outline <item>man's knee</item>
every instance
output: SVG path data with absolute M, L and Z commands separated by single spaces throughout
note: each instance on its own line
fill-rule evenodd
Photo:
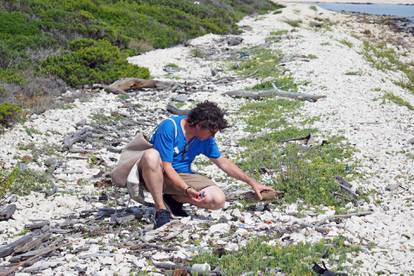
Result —
M 160 165 L 160 155 L 158 151 L 154 149 L 149 149 L 144 152 L 141 160 L 140 165 L 143 169 L 155 169 L 159 167 Z
M 225 197 L 224 193 L 218 188 L 208 195 L 206 199 L 209 205 L 210 209 L 216 210 L 217 209 L 223 208 L 225 204 Z

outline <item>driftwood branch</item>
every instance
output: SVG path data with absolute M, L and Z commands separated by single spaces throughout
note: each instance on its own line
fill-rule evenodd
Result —
M 169 102 L 167 105 L 166 110 L 175 115 L 188 115 L 190 111 L 191 110 L 184 109 L 180 109 L 175 106 L 172 102 Z
M 309 223 L 299 223 L 298 227 L 293 230 L 298 231 L 305 228 L 312 227 L 317 228 L 334 220 L 339 220 L 348 218 L 356 216 L 365 216 L 373 214 L 373 211 L 362 211 L 360 212 L 356 212 L 352 213 L 344 214 L 329 216 L 318 221 L 313 222 Z M 288 227 L 292 228 L 291 226 Z
M 284 140 L 279 141 L 282 143 L 297 141 L 299 141 L 303 144 L 308 145 L 312 142 L 314 138 L 312 134 L 311 133 L 304 137 L 289 138 Z
M 125 78 L 118 80 L 108 86 L 103 86 L 106 92 L 118 94 L 123 93 L 129 90 L 137 90 L 145 88 L 154 88 L 159 90 L 170 89 L 175 89 L 178 85 L 177 83 L 173 82 L 153 80 L 142 79 L 136 78 Z
M 358 196 L 352 189 L 352 187 L 345 179 L 340 176 L 336 176 L 336 179 L 342 190 L 343 190 L 353 197 L 353 198 L 357 198 Z
M 64 144 L 64 148 L 65 150 L 69 150 L 72 146 L 74 144 L 81 141 L 85 141 L 85 139 L 91 135 L 92 135 L 92 129 L 88 127 L 86 127 L 74 133 L 66 135 L 63 142 Z
M 0 258 L 6 257 L 7 256 L 13 253 L 15 249 L 16 248 L 25 244 L 31 241 L 32 239 L 36 234 L 36 232 L 32 232 L 20 238 L 15 241 L 1 247 L 0 248 Z
M 242 90 L 238 90 L 230 91 L 223 93 L 223 95 L 227 95 L 236 98 L 246 98 L 253 99 L 257 100 L 262 98 L 274 96 L 285 97 L 293 99 L 302 100 L 311 102 L 315 102 L 320 99 L 322 98 L 326 98 L 326 96 L 322 95 L 314 95 L 296 92 L 289 92 L 283 91 L 279 89 L 275 86 L 274 89 L 263 90 L 255 92 L 251 91 Z
M 335 215 L 327 217 L 313 224 L 315 226 L 320 226 L 333 220 L 344 219 L 349 218 L 355 216 L 365 216 L 373 214 L 373 211 L 363 211 L 361 212 L 349 213 L 347 214 Z
M 32 265 L 38 261 L 41 257 L 46 256 L 57 249 L 64 246 L 66 244 L 61 244 L 62 240 L 58 240 L 54 242 L 50 245 L 50 246 L 32 251 L 25 254 L 24 255 L 28 258 L 22 261 L 21 261 L 12 267 L 7 271 L 0 273 L 0 276 L 5 276 L 12 275 L 22 267 L 27 267 Z

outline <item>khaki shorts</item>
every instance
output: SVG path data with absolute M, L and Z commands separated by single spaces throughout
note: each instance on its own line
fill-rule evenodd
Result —
M 179 173 L 179 175 L 184 181 L 187 185 L 193 188 L 198 191 L 210 186 L 216 186 L 216 183 L 215 183 L 210 179 L 205 176 L 199 174 L 183 173 Z M 164 194 L 181 195 L 183 195 L 184 192 L 175 188 L 168 177 L 164 174 L 164 178 L 163 191 Z M 148 192 L 148 190 L 144 180 L 142 176 L 142 172 L 140 168 L 139 171 L 139 176 L 140 184 L 144 184 L 143 185 Z

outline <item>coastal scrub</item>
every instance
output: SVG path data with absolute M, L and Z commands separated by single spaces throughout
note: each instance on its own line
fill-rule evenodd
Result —
M 298 91 L 298 85 L 290 74 L 286 74 L 284 70 L 279 65 L 282 59 L 282 53 L 279 51 L 275 51 L 261 47 L 255 47 L 257 48 L 245 49 L 238 53 L 239 61 L 231 67 L 242 77 L 255 77 L 260 79 L 260 82 L 250 89 L 257 90 L 271 89 L 273 84 L 280 89 L 288 91 Z M 268 39 L 274 40 L 274 37 L 284 34 L 282 30 L 276 34 L 271 34 Z
M 349 245 L 345 245 L 343 238 L 338 238 L 331 240 L 322 240 L 314 244 L 301 242 L 296 244 L 285 246 L 277 244 L 272 246 L 264 240 L 258 238 L 249 241 L 247 245 L 239 250 L 231 253 L 220 256 L 213 253 L 201 253 L 193 258 L 192 263 L 208 263 L 214 267 L 219 265 L 222 275 L 241 275 L 244 273 L 251 273 L 256 276 L 260 271 L 266 275 L 273 275 L 272 271 L 280 270 L 282 273 L 286 273 L 290 275 L 311 275 L 312 271 L 311 268 L 314 262 L 320 262 L 321 259 L 326 258 L 328 263 L 335 263 L 336 270 L 344 270 L 344 265 L 348 258 L 347 255 L 358 251 L 358 247 Z
M 297 101 L 275 98 L 269 98 L 264 100 L 249 103 L 241 107 L 240 111 L 246 123 L 246 131 L 256 133 L 255 138 L 244 138 L 239 143 L 244 147 L 244 151 L 240 154 L 240 167 L 265 183 L 273 186 L 284 193 L 284 202 L 291 203 L 300 200 L 306 204 L 342 207 L 352 200 L 347 194 L 342 191 L 336 180 L 336 176 L 342 176 L 350 180 L 357 176 L 354 171 L 355 163 L 349 161 L 354 150 L 342 137 L 324 137 L 323 141 L 309 145 L 301 143 L 287 142 L 287 140 L 314 135 L 318 135 L 318 130 L 311 128 L 299 128 L 289 123 L 291 119 L 298 115 L 296 111 L 303 104 Z

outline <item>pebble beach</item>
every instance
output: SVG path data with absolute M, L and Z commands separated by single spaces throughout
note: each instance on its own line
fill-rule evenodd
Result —
M 43 170 L 53 168 L 53 180 L 58 190 L 52 195 L 33 193 L 27 196 L 8 196 L 2 204 L 15 204 L 17 208 L 12 220 L 0 221 L 0 245 L 8 244 L 22 235 L 26 225 L 35 220 L 47 220 L 53 237 L 61 238 L 64 245 L 59 251 L 19 271 L 16 275 L 81 275 L 128 275 L 132 272 L 146 271 L 152 275 L 163 275 L 155 264 L 184 262 L 201 252 L 208 251 L 212 243 L 232 252 L 239 250 L 252 238 L 275 232 L 285 233 L 275 243 L 316 242 L 325 238 L 344 237 L 349 244 L 358 245 L 361 250 L 348 257 L 343 270 L 351 275 L 414 275 L 414 110 L 382 98 L 386 91 L 404 100 L 410 106 L 414 106 L 414 94 L 396 83 L 406 77 L 401 71 L 385 71 L 375 68 L 363 54 L 364 41 L 387 41 L 405 63 L 414 63 L 414 38 L 411 34 L 396 30 L 388 17 L 336 13 L 306 4 L 288 2 L 281 12 L 246 17 L 238 23 L 242 31 L 237 37 L 243 39 L 239 45 L 229 46 L 227 41 L 236 35 L 223 36 L 210 34 L 188 41 L 187 45 L 155 50 L 128 59 L 130 63 L 149 68 L 153 79 L 179 82 L 183 87 L 171 92 L 147 90 L 130 92 L 127 99 L 97 88 L 66 92 L 60 99 L 71 98 L 89 93 L 64 108 L 50 110 L 38 115 L 33 115 L 25 122 L 5 131 L 1 136 L 0 160 L 8 169 L 18 164 L 20 157 L 33 155 L 33 151 L 21 145 L 36 144 L 39 151 L 36 161 L 27 165 L 32 170 Z M 164 109 L 170 100 L 195 103 L 207 100 L 215 101 L 228 112 L 231 128 L 217 136 L 221 152 L 235 159 L 242 148 L 237 146 L 239 140 L 249 135 L 239 115 L 239 108 L 250 100 L 230 98 L 221 94 L 227 91 L 247 88 L 259 82 L 254 76 L 243 78 L 228 69 L 228 58 L 240 49 L 263 46 L 282 52 L 283 57 L 282 65 L 296 81 L 307 84 L 299 87 L 299 92 L 327 96 L 316 102 L 304 102 L 293 124 L 312 118 L 318 118 L 310 126 L 319 130 L 318 139 L 330 136 L 341 136 L 356 149 L 352 159 L 357 162 L 360 176 L 351 182 L 353 189 L 367 191 L 368 199 L 348 206 L 348 213 L 371 212 L 364 216 L 351 216 L 345 219 L 324 223 L 322 232 L 317 223 L 335 215 L 335 210 L 324 205 L 301 214 L 297 203 L 281 206 L 274 202 L 269 210 L 239 210 L 237 201 L 229 201 L 222 210 L 209 211 L 187 206 L 193 217 L 177 219 L 157 230 L 152 229 L 151 210 L 142 214 L 142 220 L 135 226 L 111 228 L 109 219 L 94 222 L 93 217 L 99 208 L 135 206 L 125 191 L 107 185 L 109 169 L 115 165 L 121 149 L 139 130 L 149 134 L 157 122 L 171 115 Z M 235 191 L 249 191 L 246 185 L 227 177 L 215 167 L 201 162 L 196 164 L 196 169 L 212 178 L 230 198 Z M 89 139 L 77 145 L 71 150 L 48 155 L 45 145 L 60 147 L 65 136 L 85 128 L 90 129 L 92 133 Z M 267 39 L 272 32 L 285 31 L 278 41 L 269 44 Z M 322 30 L 314 25 L 317 21 L 328 22 L 332 26 Z M 122 118 L 116 122 L 96 120 L 115 116 Z M 194 56 L 194 49 L 201 49 L 207 54 L 202 57 Z M 9 256 L 0 259 L 0 267 L 10 264 Z M 137 244 L 148 244 L 147 248 L 131 249 Z M 288 24 L 293 20 L 301 20 L 299 27 Z M 102 200 L 102 192 L 109 196 L 109 201 Z M 172 70 L 170 64 L 175 64 L 180 70 Z M 390 0 L 372 2 L 397 3 Z M 397 1 L 404 5 L 413 1 Z M 335 263 L 327 263 L 329 267 L 335 268 Z M 92 167 L 90 154 L 95 158 Z

